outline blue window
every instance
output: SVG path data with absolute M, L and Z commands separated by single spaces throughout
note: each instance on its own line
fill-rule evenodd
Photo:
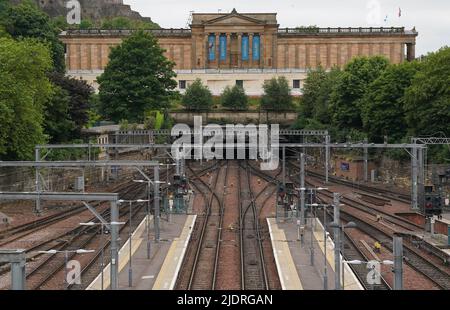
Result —
M 260 37 L 261 36 L 257 35 L 253 37 L 253 45 L 252 50 L 253 56 L 253 60 L 260 60 Z
M 247 36 L 243 36 L 242 39 L 242 60 L 246 61 L 249 60 L 249 37 Z
M 227 48 L 227 37 L 225 35 L 221 35 L 219 41 L 220 61 L 221 60 L 223 61 L 226 60 Z
M 209 57 L 208 57 L 210 61 L 214 61 L 215 59 L 216 46 L 215 39 L 215 35 L 210 35 L 208 39 L 208 53 Z

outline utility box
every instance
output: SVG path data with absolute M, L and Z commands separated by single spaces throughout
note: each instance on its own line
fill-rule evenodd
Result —
M 75 183 L 75 190 L 77 191 L 84 192 L 85 188 L 85 184 L 84 177 L 77 177 Z

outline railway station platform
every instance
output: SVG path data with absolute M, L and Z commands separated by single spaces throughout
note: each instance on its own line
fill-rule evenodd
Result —
M 309 227 L 311 222 L 313 226 L 312 234 L 309 228 L 304 233 L 303 240 L 303 244 L 298 237 L 298 227 L 296 222 L 277 222 L 275 218 L 267 219 L 270 232 L 273 250 L 282 287 L 283 290 L 324 290 L 324 273 L 325 267 L 323 227 L 318 219 L 309 219 Z M 326 261 L 327 265 L 328 289 L 334 289 L 334 243 L 328 236 L 327 243 L 327 254 Z M 349 266 L 345 265 L 344 272 L 345 290 L 363 290 L 362 286 Z M 311 260 L 311 252 L 315 253 Z
M 131 250 L 132 256 L 131 260 L 132 264 L 132 287 L 129 286 L 129 261 L 130 256 L 129 239 L 124 243 L 119 252 L 119 263 L 118 288 L 121 290 L 143 290 L 162 289 L 166 290 L 173 289 L 196 219 L 196 215 L 180 215 L 172 214 L 170 222 L 162 219 L 160 220 L 160 242 L 155 243 L 154 236 L 153 222 L 151 218 L 151 258 L 147 260 L 146 228 L 146 219 L 142 221 L 132 235 L 132 246 Z M 88 286 L 87 290 L 101 290 L 101 274 Z M 109 289 L 110 281 L 110 266 L 108 265 L 104 270 L 104 289 Z

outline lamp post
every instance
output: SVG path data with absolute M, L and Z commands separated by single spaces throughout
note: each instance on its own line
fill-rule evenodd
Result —
M 347 228 L 355 228 L 358 226 L 353 222 L 349 222 L 345 225 L 342 226 L 335 222 L 332 222 L 329 226 L 337 229 L 334 231 L 336 232 L 335 241 L 335 257 L 335 269 L 336 273 L 335 278 L 335 289 L 338 290 L 345 289 L 344 276 L 344 260 L 340 258 L 342 250 L 342 258 L 344 256 L 344 249 L 340 234 Z M 342 273 L 342 288 L 341 285 L 341 271 Z M 342 266 L 342 271 L 341 269 Z M 341 248 L 342 245 L 342 249 Z
M 327 251 L 327 243 L 328 233 L 326 230 L 327 225 L 326 222 L 326 209 L 327 207 L 331 207 L 330 205 L 312 204 L 309 206 L 314 207 L 319 207 L 323 208 L 324 215 L 323 222 L 324 232 L 323 236 L 324 240 L 324 271 L 323 278 L 324 286 L 324 290 L 328 290 L 328 280 Z
M 147 234 L 147 259 L 150 259 L 150 224 L 149 220 L 150 214 L 150 207 L 151 199 L 150 201 L 151 184 L 154 185 L 154 192 L 155 190 L 154 196 L 155 208 L 154 212 L 155 240 L 157 243 L 159 240 L 159 207 L 157 211 L 156 205 L 160 206 L 159 205 L 159 197 L 157 197 L 156 193 L 159 192 L 159 184 L 164 184 L 167 182 L 159 181 L 159 166 L 155 166 L 155 181 L 147 180 L 133 180 L 133 182 L 140 183 L 148 183 L 148 198 L 147 213 L 147 228 L 146 226 Z M 162 167 L 166 165 L 161 164 Z M 170 185 L 170 183 L 167 184 Z
M 104 252 L 105 244 L 104 244 L 102 245 L 101 246 L 101 286 L 101 290 L 104 290 Z M 103 240 L 104 230 L 104 226 L 108 224 L 100 223 L 89 222 L 87 223 L 80 223 L 80 226 L 101 226 L 101 234 Z
M 82 254 L 92 253 L 96 251 L 92 250 L 79 249 L 77 250 L 65 250 L 61 251 L 55 250 L 42 251 L 38 251 L 37 253 L 42 254 L 51 254 L 53 255 L 59 253 L 64 253 L 65 257 L 64 280 L 65 285 L 64 289 L 67 290 L 69 285 L 69 283 L 67 279 L 67 271 L 68 257 L 69 253 Z
M 132 287 L 132 203 L 141 203 L 148 202 L 148 200 L 144 200 L 138 199 L 140 200 L 119 200 L 118 203 L 129 203 L 129 252 L 129 256 L 128 277 L 128 283 L 129 287 Z
M 147 185 L 147 196 L 148 202 L 146 211 L 147 215 L 146 220 L 146 225 L 147 245 L 147 259 L 150 259 L 151 253 L 151 249 L 150 230 L 150 223 L 151 197 L 151 184 L 154 183 L 150 180 L 144 181 L 146 180 L 133 180 L 133 182 L 140 183 L 146 183 Z
M 313 201 L 313 193 L 316 191 L 320 191 L 327 190 L 327 188 L 317 187 L 319 188 L 308 188 L 303 187 L 295 189 L 299 191 L 300 191 L 300 199 L 303 200 L 305 195 L 305 191 L 309 191 L 310 195 L 310 203 L 306 205 L 307 206 L 311 207 L 311 208 L 315 206 L 319 206 L 318 204 L 314 204 Z M 315 217 L 311 217 L 311 228 L 310 249 L 310 263 L 312 267 L 314 264 L 314 256 L 313 233 L 313 218 Z M 300 223 L 305 217 L 305 212 L 304 207 L 301 211 L 300 218 Z M 301 206 L 305 206 L 305 204 L 301 201 Z M 303 239 L 302 241 L 301 239 L 302 243 L 303 245 Z

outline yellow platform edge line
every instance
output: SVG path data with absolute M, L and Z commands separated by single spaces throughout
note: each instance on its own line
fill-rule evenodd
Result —
M 279 229 L 274 218 L 267 218 L 268 227 L 271 239 L 272 247 L 277 269 L 281 285 L 283 290 L 304 290 L 301 282 L 293 259 L 289 248 L 287 242 L 283 242 L 278 240 L 286 240 L 286 237 L 283 231 Z M 280 256 L 280 251 L 284 254 Z
M 146 226 L 147 220 L 147 215 L 141 222 L 133 233 L 131 237 L 133 241 L 132 248 L 132 255 L 137 251 L 143 240 L 141 236 Z M 119 258 L 118 273 L 125 267 L 129 260 L 129 244 L 130 240 L 128 239 L 119 251 Z M 101 272 L 91 283 L 85 290 L 101 290 Z M 103 270 L 103 278 L 104 288 L 109 287 L 110 283 L 110 262 Z M 148 221 L 152 221 L 153 217 L 154 216 L 150 216 Z
M 364 288 L 348 264 L 344 262 L 344 278 L 345 284 L 343 287 L 347 290 L 364 290 Z M 322 224 L 319 219 L 315 218 L 316 224 L 316 228 L 314 231 L 314 236 L 318 243 L 320 249 L 323 254 L 324 252 L 324 239 L 323 232 L 324 228 Z M 327 240 L 327 260 L 331 267 L 333 271 L 335 270 L 334 251 L 334 242 L 328 235 Z M 343 259 L 342 254 L 341 256 L 341 262 Z M 317 226 L 319 229 L 318 231 Z
M 152 290 L 173 290 L 188 246 L 194 226 L 196 221 L 197 215 L 189 215 L 186 220 L 184 227 L 179 237 L 174 240 L 171 245 L 158 275 L 153 286 Z M 184 243 L 180 246 L 180 242 Z

